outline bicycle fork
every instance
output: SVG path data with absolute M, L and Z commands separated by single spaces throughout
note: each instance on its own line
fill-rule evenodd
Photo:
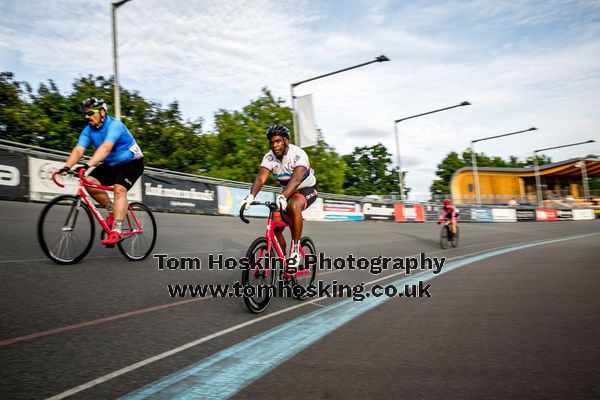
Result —
M 70 210 L 64 225 L 62 229 L 62 231 L 73 231 L 78 215 L 80 209 L 81 203 L 81 198 L 77 196 L 77 201 L 73 205 Z

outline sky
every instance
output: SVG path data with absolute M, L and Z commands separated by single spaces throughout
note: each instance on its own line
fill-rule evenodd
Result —
M 438 163 L 451 151 L 463 152 L 472 140 L 537 127 L 538 131 L 477 143 L 476 150 L 492 156 L 530 158 L 533 150 L 593 139 L 596 143 L 545 152 L 555 161 L 600 153 L 600 0 L 581 1 L 403 1 L 369 0 L 340 1 L 284 0 L 225 1 L 201 0 L 132 0 L 117 10 L 120 84 L 128 90 L 136 90 L 145 98 L 165 105 L 177 100 L 186 119 L 204 118 L 206 132 L 213 129 L 213 114 L 221 109 L 238 110 L 259 96 L 263 86 L 290 104 L 290 84 L 369 61 L 382 54 L 390 58 L 389 62 L 377 63 L 297 86 L 296 96 L 312 94 L 317 127 L 322 130 L 325 140 L 341 154 L 349 154 L 356 147 L 384 144 L 396 159 L 394 120 L 470 101 L 472 105 L 399 122 L 400 158 L 412 199 L 423 199 L 429 191 Z M 15 79 L 35 86 L 52 78 L 65 95 L 76 78 L 89 75 L 112 76 L 112 54 L 110 0 L 0 0 L 0 70 L 14 72 Z

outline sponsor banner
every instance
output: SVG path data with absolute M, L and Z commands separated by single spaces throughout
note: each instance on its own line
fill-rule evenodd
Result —
M 143 200 L 144 204 L 153 209 L 180 212 L 211 214 L 217 214 L 218 208 L 216 189 L 215 185 L 210 184 L 168 175 L 161 175 L 149 174 L 143 176 Z
M 69 194 L 76 194 L 79 183 L 79 179 L 70 175 L 57 177 L 57 180 L 66 186 L 61 188 L 55 184 L 52 178 L 52 174 L 60 169 L 64 166 L 65 162 L 42 159 L 33 157 L 28 157 L 29 161 L 29 165 L 30 199 L 34 201 L 49 201 L 60 195 Z M 134 201 L 142 201 L 142 193 L 141 185 L 142 177 L 140 177 L 128 193 L 127 200 Z M 107 192 L 111 199 L 113 198 L 113 192 Z
M 218 200 L 218 213 L 226 215 L 239 216 L 239 208 L 244 199 L 250 192 L 250 188 L 240 188 L 224 186 L 217 186 Z M 269 213 L 269 209 L 264 206 L 252 206 L 244 212 L 244 216 L 261 217 L 268 217 Z M 265 201 L 274 202 L 275 198 L 275 194 L 271 192 L 267 192 L 263 191 L 258 193 L 254 201 L 267 202 Z
M 517 221 L 535 221 L 536 219 L 536 213 L 534 209 L 517 208 L 516 211 L 516 215 Z
M 395 215 L 395 209 L 393 205 L 373 203 L 363 203 L 363 212 L 365 219 L 370 220 L 377 220 L 394 221 Z
M 421 205 L 415 205 L 395 204 L 395 222 L 425 222 L 425 216 L 424 207 Z
M 459 212 L 459 221 L 462 222 L 470 222 L 472 221 L 471 216 L 471 210 L 469 209 L 464 209 L 464 207 L 461 211 L 461 209 L 457 209 Z
M 24 155 L 18 153 L 14 153 L 4 150 L 0 150 L 0 199 L 17 200 L 26 200 L 28 193 L 28 185 L 26 159 Z
M 557 209 L 556 211 L 558 220 L 573 220 L 573 210 L 569 209 Z
M 323 204 L 324 216 L 325 220 L 332 221 L 340 221 L 361 220 L 365 219 L 362 213 L 360 204 L 354 202 L 333 200 L 329 199 L 324 199 Z
M 556 221 L 557 219 L 557 213 L 555 209 L 536 209 L 536 220 L 539 221 Z
M 309 221 L 324 221 L 325 219 L 324 207 L 324 203 L 322 198 L 317 198 L 313 204 L 308 208 L 302 212 L 303 219 Z
M 572 212 L 572 216 L 574 220 L 591 220 L 595 219 L 595 210 L 589 209 L 573 209 Z
M 435 222 L 439 218 L 441 211 L 442 207 L 436 204 L 428 204 L 424 206 L 425 210 L 425 217 L 426 221 L 431 221 Z
M 469 211 L 471 211 L 471 221 L 476 222 L 493 222 L 493 217 L 490 209 L 484 208 L 473 208 Z
M 517 222 L 516 210 L 509 208 L 495 208 L 491 210 L 493 222 Z
M 600 218 L 600 209 L 594 209 L 593 211 L 596 216 L 596 218 Z

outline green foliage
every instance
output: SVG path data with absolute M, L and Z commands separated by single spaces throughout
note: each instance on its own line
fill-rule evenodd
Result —
M 263 88 L 259 97 L 238 111 L 219 110 L 215 115 L 215 132 L 203 132 L 203 120 L 184 120 L 177 101 L 163 107 L 160 103 L 144 99 L 139 93 L 121 88 L 122 120 L 135 137 L 144 153 L 146 165 L 154 167 L 239 181 L 251 182 L 255 179 L 259 163 L 269 149 L 265 134 L 268 126 L 278 124 L 292 128 L 292 114 L 282 98 L 275 98 L 267 88 Z M 0 138 L 70 152 L 86 124 L 81 115 L 80 103 L 87 97 L 101 97 L 110 104 L 113 97 L 113 80 L 91 75 L 75 79 L 70 95 L 61 94 L 53 80 L 40 84 L 36 92 L 25 82 L 17 82 L 11 72 L 2 72 L 0 76 Z M 383 145 L 355 149 L 351 155 L 342 157 L 323 139 L 323 134 L 319 131 L 317 145 L 305 149 L 316 174 L 319 191 L 360 195 L 398 193 L 398 171 L 391 168 L 391 157 Z M 268 184 L 279 185 L 272 176 Z
M 345 174 L 344 190 L 345 194 L 362 196 L 373 194 L 399 194 L 399 185 L 398 168 L 392 168 L 391 155 L 381 143 L 378 144 L 370 147 L 358 147 L 354 149 L 353 153 L 342 157 L 348 167 Z M 405 194 L 409 193 L 409 189 L 405 187 Z

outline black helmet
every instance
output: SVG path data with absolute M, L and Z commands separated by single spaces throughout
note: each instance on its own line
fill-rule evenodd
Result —
M 103 109 L 108 112 L 108 107 L 105 101 L 101 98 L 93 97 L 89 97 L 84 100 L 81 105 L 82 109 L 90 108 L 91 109 Z
M 273 136 L 281 136 L 289 139 L 290 138 L 289 134 L 289 130 L 285 127 L 280 125 L 276 125 L 269 127 L 269 128 L 266 133 L 267 138 L 269 139 Z

